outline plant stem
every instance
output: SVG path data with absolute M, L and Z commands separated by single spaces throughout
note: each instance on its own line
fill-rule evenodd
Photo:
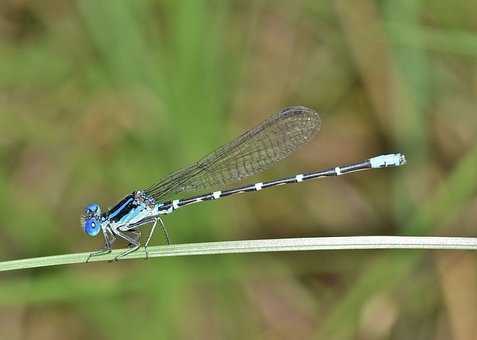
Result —
M 323 237 L 274 239 L 195 243 L 148 247 L 148 257 L 180 256 L 191 255 L 202 255 L 238 253 L 293 251 L 340 250 L 375 249 L 430 249 L 453 250 L 477 250 L 477 238 L 457 237 L 420 237 L 398 236 L 355 236 L 351 237 Z M 88 257 L 89 253 L 70 254 L 15 260 L 0 262 L 0 271 L 5 271 L 67 264 L 84 263 Z M 113 250 L 110 254 L 90 258 L 90 262 L 110 261 L 126 249 Z M 128 259 L 146 259 L 146 254 L 143 247 L 137 251 L 121 259 L 120 261 Z

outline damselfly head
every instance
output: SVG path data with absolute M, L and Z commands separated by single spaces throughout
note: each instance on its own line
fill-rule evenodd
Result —
M 92 236 L 96 236 L 101 230 L 101 209 L 98 204 L 94 203 L 95 204 L 90 204 L 86 206 L 83 212 L 81 220 L 83 228 L 86 234 Z

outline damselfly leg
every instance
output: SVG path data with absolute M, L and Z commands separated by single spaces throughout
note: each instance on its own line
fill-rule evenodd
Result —
M 110 232 L 106 232 L 104 233 L 105 239 L 105 245 L 103 248 L 89 254 L 85 262 L 86 263 L 88 263 L 91 258 L 97 256 L 108 254 L 112 251 L 112 245 L 115 240 L 115 237 Z
M 171 243 L 169 235 L 165 226 L 161 218 L 160 217 L 158 218 L 161 224 L 161 228 L 165 236 L 167 244 L 170 245 Z
M 134 230 L 129 230 L 127 231 L 128 235 L 130 235 L 133 239 L 137 241 L 138 242 L 133 243 L 128 243 L 128 247 L 130 248 L 135 246 L 135 244 L 140 243 L 141 236 L 141 232 L 137 230 L 133 229 Z
M 94 252 L 91 252 L 88 256 L 85 262 L 86 263 L 88 263 L 91 258 L 97 256 L 106 255 L 104 254 L 109 254 L 112 250 L 111 248 L 107 248 L 107 246 L 105 246 L 105 247 Z
M 118 261 L 121 258 L 139 249 L 140 247 L 140 237 L 136 237 L 132 236 L 127 232 L 116 230 L 116 234 L 120 237 L 127 241 L 129 243 L 131 247 L 127 250 L 114 258 L 114 261 Z M 135 232 L 133 233 L 135 234 L 140 236 L 141 235 Z
M 157 219 L 155 219 L 150 231 L 150 232 L 144 246 L 146 257 L 147 260 L 148 258 L 148 245 L 151 239 L 158 221 L 160 222 L 161 228 L 165 236 L 167 244 L 170 245 L 170 239 L 166 228 L 160 216 L 158 216 Z

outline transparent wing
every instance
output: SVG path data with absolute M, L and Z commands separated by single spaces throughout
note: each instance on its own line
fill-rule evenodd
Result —
M 320 129 L 321 121 L 318 113 L 311 109 L 300 106 L 286 108 L 272 116 L 257 126 L 188 167 L 175 172 L 158 183 L 143 191 L 157 200 L 162 200 L 166 197 L 182 192 L 203 190 L 227 185 L 231 183 L 256 174 L 268 168 L 278 161 L 285 158 L 299 147 L 310 139 L 312 135 Z

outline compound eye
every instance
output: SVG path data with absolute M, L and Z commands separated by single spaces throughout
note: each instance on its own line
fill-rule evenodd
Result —
M 91 236 L 95 236 L 98 235 L 98 234 L 101 229 L 101 227 L 99 221 L 95 218 L 89 218 L 91 219 L 87 219 L 84 223 L 84 229 L 85 233 Z
M 94 203 L 89 205 L 84 209 L 84 213 L 87 214 L 95 215 L 96 214 L 99 212 L 99 205 Z

